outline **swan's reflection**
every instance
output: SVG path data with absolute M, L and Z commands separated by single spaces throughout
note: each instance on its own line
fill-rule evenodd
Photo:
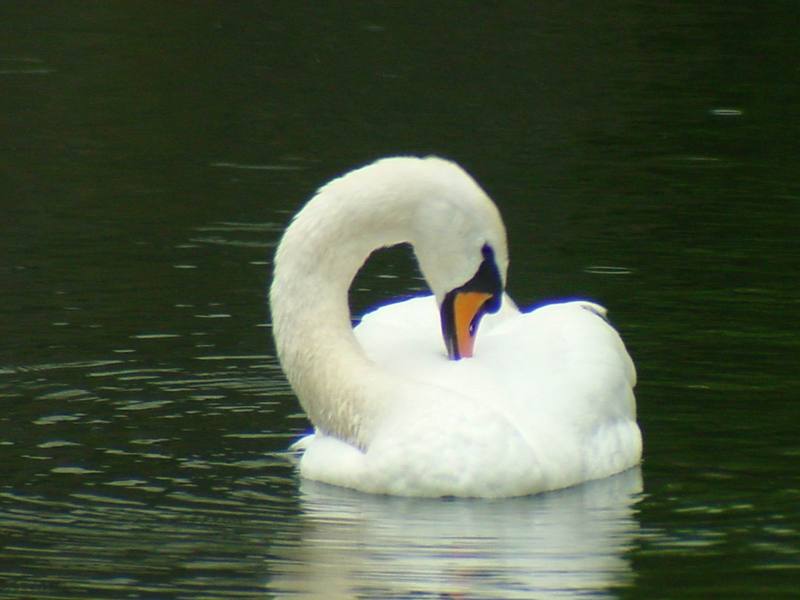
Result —
M 633 510 L 642 488 L 641 471 L 638 467 L 614 477 L 539 496 L 500 500 L 435 500 L 374 496 L 306 481 L 300 487 L 302 509 L 300 539 L 288 539 L 272 548 L 279 556 L 269 588 L 272 593 L 325 598 L 449 597 L 526 598 L 602 595 L 603 590 L 628 584 L 633 575 L 625 553 L 639 529 Z

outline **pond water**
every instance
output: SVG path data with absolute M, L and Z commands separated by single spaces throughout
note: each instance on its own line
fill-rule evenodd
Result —
M 521 598 L 796 597 L 800 582 L 800 337 L 798 268 L 800 96 L 798 5 L 791 3 L 625 1 L 611 3 L 313 3 L 6 3 L 0 23 L 0 114 L 4 123 L 0 281 L 0 598 Z M 639 369 L 638 403 L 646 450 L 641 470 L 553 494 L 502 501 L 431 501 L 367 496 L 300 481 L 284 451 L 308 426 L 276 363 L 265 301 L 272 253 L 287 220 L 320 183 L 385 154 L 433 152 L 453 158 L 473 173 L 499 205 L 508 226 L 511 252 L 510 293 L 523 306 L 563 297 L 589 297 L 607 306 Z M 403 249 L 380 254 L 361 273 L 350 295 L 356 311 L 422 286 L 413 264 Z

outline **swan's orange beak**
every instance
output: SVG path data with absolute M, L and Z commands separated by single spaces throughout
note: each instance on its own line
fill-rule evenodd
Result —
M 443 335 L 450 360 L 473 357 L 475 340 L 479 323 L 484 314 L 495 311 L 493 306 L 494 294 L 478 291 L 456 291 L 447 297 L 445 302 L 442 306 L 442 323 Z
M 484 314 L 497 312 L 500 307 L 503 291 L 503 283 L 494 259 L 494 253 L 487 243 L 482 250 L 484 259 L 473 277 L 466 283 L 446 294 L 440 307 L 440 314 L 443 335 L 449 358 L 455 360 L 473 356 L 475 339 L 479 323 Z
M 492 296 L 492 294 L 481 292 L 463 292 L 456 295 L 453 306 L 455 330 L 455 337 L 454 344 L 457 350 L 457 356 L 450 355 L 452 359 L 473 357 L 474 346 L 477 329 L 480 319 L 483 315 L 482 307 Z

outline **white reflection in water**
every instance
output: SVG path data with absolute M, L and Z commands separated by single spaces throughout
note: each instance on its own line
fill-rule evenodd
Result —
M 284 540 L 273 548 L 279 559 L 274 564 L 274 576 L 268 586 L 272 593 L 331 598 L 444 597 L 475 598 L 511 598 L 596 596 L 632 582 L 632 568 L 625 554 L 640 530 L 634 512 L 642 487 L 641 471 L 638 467 L 618 476 L 561 491 L 530 497 L 503 500 L 436 500 L 373 496 L 306 481 L 302 483 L 299 539 Z

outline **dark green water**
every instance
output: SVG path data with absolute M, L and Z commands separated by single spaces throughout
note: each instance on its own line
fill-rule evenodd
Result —
M 798 280 L 800 207 L 799 6 L 793 2 L 619 3 L 313 3 L 230 3 L 6 2 L 0 8 L 0 293 L 0 598 L 246 598 L 282 596 L 346 598 L 622 598 L 795 597 L 800 586 L 800 300 Z M 509 289 L 522 306 L 560 297 L 588 296 L 608 306 L 639 368 L 638 402 L 646 452 L 641 472 L 543 497 L 497 502 L 437 502 L 368 497 L 301 483 L 280 452 L 307 426 L 275 362 L 265 296 L 273 247 L 291 213 L 326 179 L 385 154 L 432 152 L 454 158 L 472 172 L 499 204 L 508 226 L 512 257 Z M 359 309 L 421 285 L 406 254 L 394 250 L 367 266 L 351 297 Z

